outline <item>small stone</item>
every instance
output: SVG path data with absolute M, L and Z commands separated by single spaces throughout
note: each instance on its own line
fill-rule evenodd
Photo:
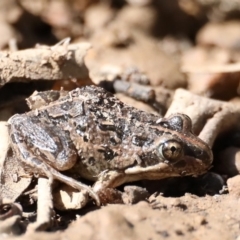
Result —
M 125 186 L 124 188 L 124 192 L 122 196 L 122 199 L 125 204 L 134 204 L 140 201 L 145 200 L 150 196 L 149 192 L 144 188 L 136 186 Z
M 211 172 L 209 172 L 205 174 L 200 178 L 200 185 L 202 190 L 203 188 L 204 193 L 202 194 L 207 194 L 212 195 L 219 194 L 222 189 L 224 188 L 224 184 L 225 184 L 224 180 L 221 175 Z

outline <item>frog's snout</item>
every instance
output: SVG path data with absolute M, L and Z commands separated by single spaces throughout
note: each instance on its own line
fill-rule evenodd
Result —
M 202 142 L 202 146 L 198 149 L 195 152 L 195 158 L 201 161 L 202 163 L 203 164 L 208 167 L 209 166 L 212 164 L 213 160 L 213 155 L 212 151 L 208 145 L 204 142 Z

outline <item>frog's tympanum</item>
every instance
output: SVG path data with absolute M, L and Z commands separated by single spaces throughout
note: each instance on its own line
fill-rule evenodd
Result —
M 9 130 L 11 138 L 11 145 L 15 155 L 24 165 L 28 172 L 46 176 L 51 179 L 57 179 L 79 190 L 86 189 L 99 205 L 98 192 L 108 188 L 113 188 L 127 182 L 145 179 L 160 179 L 168 177 L 192 175 L 198 175 L 204 173 L 212 163 L 212 152 L 206 144 L 192 133 L 191 119 L 183 114 L 174 114 L 167 118 L 160 118 L 155 115 L 144 112 L 124 104 L 110 93 L 97 86 L 87 86 L 72 91 L 67 95 L 40 108 L 21 115 L 14 115 L 9 121 Z M 92 188 L 73 178 L 76 174 L 80 177 L 96 182 Z M 72 174 L 64 174 L 60 172 L 70 170 Z

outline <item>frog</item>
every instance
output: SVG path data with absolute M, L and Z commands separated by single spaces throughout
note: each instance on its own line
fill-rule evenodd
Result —
M 190 175 L 196 176 L 204 173 L 209 169 L 213 160 L 212 152 L 208 145 L 194 134 L 192 130 L 192 121 L 187 115 L 179 113 L 172 114 L 168 117 L 160 117 L 156 114 L 148 113 L 123 103 L 111 93 L 98 86 L 85 86 L 68 92 L 59 98 L 42 105 L 26 113 L 13 115 L 8 122 L 10 144 L 15 156 L 23 165 L 26 171 L 34 175 L 47 177 L 50 182 L 58 180 L 80 191 L 85 190 L 98 206 L 102 204 L 98 194 L 105 189 L 113 189 L 125 183 L 141 180 L 155 180 L 172 177 L 178 177 Z M 82 178 L 93 182 L 92 186 L 83 183 Z

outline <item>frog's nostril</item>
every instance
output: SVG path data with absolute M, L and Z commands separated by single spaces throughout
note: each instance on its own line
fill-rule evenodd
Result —
M 204 151 L 199 151 L 197 155 L 197 158 L 201 160 L 202 160 L 202 161 L 205 165 L 209 165 L 210 166 L 213 160 L 213 154 L 210 148 L 206 145 L 206 147 L 202 149 L 204 149 Z
M 208 160 L 205 162 L 210 165 L 211 165 L 211 164 L 213 161 L 213 154 L 211 150 L 212 149 L 209 149 L 208 156 Z

